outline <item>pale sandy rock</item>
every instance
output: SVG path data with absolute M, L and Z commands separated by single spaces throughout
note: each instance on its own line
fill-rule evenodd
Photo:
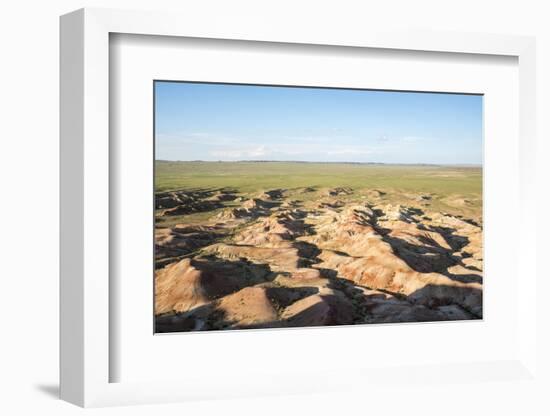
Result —
M 186 311 L 209 302 L 210 300 L 201 283 L 201 272 L 193 267 L 190 259 L 184 259 L 157 272 L 155 279 L 155 313 L 159 314 L 167 312 L 175 311 L 179 312 Z
M 251 326 L 265 324 L 277 320 L 277 313 L 275 309 L 268 298 L 266 289 L 259 287 L 247 287 L 235 293 L 226 296 L 222 298 L 215 309 L 223 313 L 223 320 L 233 326 Z
M 295 288 L 300 287 L 324 287 L 330 284 L 330 279 L 321 277 L 319 278 L 310 278 L 312 277 L 302 278 L 298 277 L 295 275 L 291 275 L 291 276 L 280 274 L 273 280 L 278 284 L 283 287 Z
M 211 259 L 184 259 L 157 271 L 155 278 L 155 310 L 157 314 L 169 312 L 184 312 L 205 304 L 213 300 L 237 291 L 245 287 L 265 281 L 270 275 L 269 269 L 240 261 L 233 262 L 212 258 Z
M 298 249 L 292 246 L 272 247 L 260 247 L 245 245 L 231 245 L 220 243 L 205 248 L 204 252 L 208 254 L 214 254 L 222 258 L 230 260 L 246 259 L 257 264 L 268 264 L 271 270 L 278 271 L 292 271 L 302 267 L 303 260 L 299 255 Z
M 294 303 L 285 309 L 281 317 L 291 326 L 312 326 L 349 324 L 353 323 L 353 308 L 350 302 L 341 294 L 328 294 L 326 295 L 313 295 L 305 298 Z

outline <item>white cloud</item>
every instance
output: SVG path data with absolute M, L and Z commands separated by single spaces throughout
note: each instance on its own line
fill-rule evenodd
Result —
M 380 151 L 379 149 L 363 146 L 350 146 L 333 144 L 329 145 L 324 144 L 317 146 L 287 143 L 283 143 L 272 146 L 258 145 L 253 145 L 245 147 L 218 147 L 209 151 L 209 156 L 222 159 L 240 160 L 249 159 L 271 159 L 278 160 L 288 158 L 300 160 L 307 160 L 313 157 L 316 159 L 326 157 L 328 161 L 332 157 L 347 156 L 361 156 L 374 154 Z
M 417 141 L 422 138 L 412 137 L 402 137 L 382 143 L 378 141 L 356 138 L 320 136 L 284 136 L 270 140 L 266 138 L 220 136 L 199 132 L 189 132 L 181 136 L 172 135 L 168 136 L 159 134 L 157 144 L 158 154 L 171 159 L 238 160 L 319 160 L 334 161 L 371 160 L 374 156 L 378 159 L 392 151 L 401 143 Z
M 264 156 L 269 153 L 268 149 L 264 145 L 253 148 L 243 148 L 239 149 L 237 148 L 232 148 L 213 150 L 208 153 L 214 157 L 234 159 L 252 158 L 256 158 Z
M 189 144 L 194 145 L 223 145 L 238 144 L 239 140 L 235 138 L 224 136 L 216 136 L 200 132 L 193 132 L 180 135 L 157 134 L 156 138 L 159 143 L 172 143 L 180 145 L 185 145 Z

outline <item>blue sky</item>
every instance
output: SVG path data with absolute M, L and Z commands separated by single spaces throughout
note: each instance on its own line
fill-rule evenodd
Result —
M 207 161 L 262 160 L 296 160 L 305 161 L 461 164 L 482 164 L 482 97 L 474 95 L 419 93 L 358 90 L 277 87 L 169 82 L 155 82 L 155 143 L 157 160 L 203 160 Z

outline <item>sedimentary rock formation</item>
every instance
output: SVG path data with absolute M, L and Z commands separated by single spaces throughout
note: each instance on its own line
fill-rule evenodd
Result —
M 319 199 L 304 203 L 289 202 L 283 189 L 265 190 L 258 198 L 250 198 L 224 210 L 198 225 L 181 224 L 156 230 L 155 312 L 157 316 L 157 331 L 169 331 L 306 326 L 474 319 L 482 317 L 482 228 L 476 221 L 440 212 L 431 212 L 422 207 L 435 196 L 420 194 L 414 206 L 384 202 L 386 192 L 370 189 L 357 196 L 350 188 L 335 188 L 319 192 Z M 174 210 L 227 200 L 238 203 L 235 194 L 222 193 L 202 195 L 184 192 L 160 194 L 157 204 L 159 209 Z M 299 194 L 317 192 L 314 187 L 294 192 Z M 351 198 L 347 203 L 342 197 Z

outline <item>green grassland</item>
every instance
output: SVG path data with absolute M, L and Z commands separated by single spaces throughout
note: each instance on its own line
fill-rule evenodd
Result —
M 423 204 L 425 208 L 463 215 L 480 220 L 482 204 L 482 169 L 477 167 L 438 166 L 434 165 L 394 165 L 338 163 L 265 162 L 179 162 L 155 161 L 155 184 L 157 192 L 169 190 L 227 188 L 249 197 L 266 190 L 280 188 L 288 190 L 287 197 L 302 200 L 317 200 L 323 197 L 327 189 L 337 187 L 345 187 L 354 189 L 353 195 L 341 197 L 338 199 L 351 199 L 366 198 L 366 193 L 370 190 L 384 191 L 383 201 L 376 202 L 418 205 L 415 196 L 428 194 L 431 198 L 429 202 Z M 303 193 L 299 190 L 306 187 L 316 188 L 316 192 Z

